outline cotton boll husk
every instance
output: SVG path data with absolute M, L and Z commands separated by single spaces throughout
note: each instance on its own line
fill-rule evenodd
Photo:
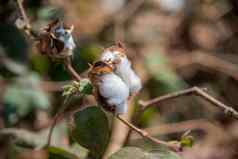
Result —
M 127 109 L 127 100 L 129 96 L 129 89 L 126 84 L 122 81 L 122 79 L 115 74 L 114 73 L 110 73 L 101 76 L 101 81 L 99 87 L 99 91 L 100 95 L 106 99 L 108 104 L 111 105 L 115 105 L 116 109 L 116 114 L 126 113 Z

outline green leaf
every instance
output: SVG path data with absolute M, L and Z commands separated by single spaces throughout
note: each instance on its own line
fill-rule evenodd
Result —
M 109 159 L 148 159 L 146 158 L 146 154 L 142 149 L 135 147 L 127 147 L 123 148 L 117 152 L 111 155 Z
M 91 155 L 95 158 L 100 158 L 103 153 L 104 152 L 109 140 L 110 136 L 109 123 L 106 114 L 102 111 L 100 107 L 94 106 L 90 106 L 92 107 L 87 107 L 78 112 L 74 114 L 74 125 L 72 129 L 72 138 L 78 143 L 88 149 L 89 149 Z
M 112 155 L 109 159 L 129 159 L 133 158 L 138 159 L 183 159 L 175 153 L 171 151 L 165 150 L 156 150 L 148 152 L 143 150 L 143 149 L 135 147 L 125 147 L 123 148 L 117 152 L 113 154 Z
M 92 94 L 92 92 L 93 88 L 91 82 L 87 79 L 83 79 L 81 80 L 79 85 L 80 85 L 79 91 L 83 94 L 87 95 Z
M 92 94 L 93 86 L 92 86 L 90 81 L 87 79 L 83 79 L 79 82 L 75 81 L 74 80 L 71 84 L 67 85 L 64 86 L 63 96 L 68 96 L 77 95 L 77 94 L 82 96 Z
M 8 141 L 10 143 L 14 143 L 14 144 L 23 148 L 28 148 L 30 147 L 35 149 L 39 149 L 45 146 L 47 142 L 49 133 L 49 128 L 44 129 L 40 131 L 36 132 L 24 129 L 14 128 L 4 128 L 0 130 L 0 142 L 4 140 L 4 141 Z M 58 124 L 57 124 L 54 131 L 52 135 L 51 144 L 55 146 L 60 147 L 67 148 L 63 139 L 67 139 L 68 138 L 68 134 L 67 129 L 66 122 L 62 122 Z
M 48 147 L 48 159 L 79 159 L 77 156 L 61 148 L 57 147 Z
M 166 150 L 161 151 L 163 150 L 155 150 L 157 151 L 153 151 L 149 152 L 149 153 L 151 157 L 150 159 L 159 159 L 157 158 L 162 159 L 182 159 L 179 155 L 174 152 Z
M 180 143 L 182 147 L 192 147 L 194 143 L 194 137 L 192 136 L 185 136 L 181 138 Z

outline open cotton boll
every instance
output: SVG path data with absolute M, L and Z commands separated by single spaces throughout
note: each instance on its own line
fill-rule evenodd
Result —
M 159 3 L 162 9 L 166 11 L 173 12 L 177 12 L 182 10 L 183 9 L 184 9 L 186 1 L 184 0 L 157 0 Z
M 115 73 L 119 75 L 124 81 L 128 86 L 129 87 L 130 93 L 131 94 L 137 93 L 141 88 L 142 87 L 140 78 L 138 77 L 132 68 L 131 65 L 130 61 L 125 57 L 122 57 L 121 60 L 120 64 L 117 65 Z
M 126 102 L 124 101 L 123 103 L 119 104 L 118 105 L 116 108 L 116 114 L 125 114 L 126 113 L 128 109 L 128 104 L 126 100 Z
M 101 96 L 105 98 L 107 103 L 110 105 L 114 105 L 116 109 L 116 114 L 121 114 L 126 113 L 127 109 L 127 100 L 129 96 L 129 89 L 126 84 L 122 81 L 122 79 L 115 74 L 114 73 L 110 73 L 108 74 L 102 75 L 100 80 L 101 80 L 99 87 L 99 92 Z
M 101 60 L 106 61 L 115 61 L 119 59 L 120 62 L 114 65 L 116 66 L 115 73 L 122 78 L 122 79 L 127 85 L 129 87 L 130 93 L 131 94 L 137 93 L 142 87 L 141 81 L 139 77 L 138 77 L 134 71 L 131 66 L 131 63 L 126 56 L 122 56 L 120 52 L 116 51 L 108 51 L 108 50 L 104 52 L 101 57 Z
M 114 61 L 116 58 L 116 54 L 114 52 L 107 50 L 106 51 L 102 53 L 101 58 L 100 60 L 105 61 Z
M 128 70 L 129 74 L 130 78 L 129 76 L 129 81 L 128 84 L 129 82 L 129 87 L 131 94 L 132 94 L 136 93 L 140 91 L 142 87 L 141 81 L 140 79 L 132 69 L 129 71 Z
M 74 41 L 73 38 L 72 33 L 71 35 L 71 30 L 69 29 L 64 29 L 63 25 L 62 24 L 60 27 L 55 30 L 56 36 L 57 38 L 63 42 L 64 42 L 64 48 L 71 50 L 73 50 L 75 47 L 76 46 Z

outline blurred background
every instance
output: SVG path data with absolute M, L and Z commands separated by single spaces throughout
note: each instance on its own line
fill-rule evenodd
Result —
M 73 35 L 77 44 L 73 57 L 73 63 L 76 70 L 84 75 L 90 64 L 97 59 L 104 48 L 111 46 L 117 40 L 124 42 L 127 49 L 127 55 L 131 60 L 136 71 L 143 81 L 143 89 L 131 104 L 132 112 L 129 118 L 142 128 L 147 128 L 151 134 L 165 140 L 177 140 L 186 130 L 190 130 L 196 141 L 193 147 L 185 150 L 180 154 L 186 159 L 238 159 L 238 122 L 200 98 L 192 96 L 183 97 L 164 102 L 157 107 L 150 108 L 140 116 L 136 116 L 139 106 L 136 102 L 140 99 L 147 100 L 152 98 L 194 86 L 206 87 L 211 95 L 238 110 L 238 0 L 232 0 L 37 0 L 25 0 L 23 4 L 29 17 L 34 30 L 39 30 L 53 20 L 59 18 L 70 24 L 74 25 L 75 29 Z M 16 1 L 12 0 L 1 0 L 0 5 L 0 113 L 0 129 L 11 128 L 7 134 L 0 135 L 0 158 L 44 158 L 44 154 L 39 152 L 35 154 L 20 153 L 27 148 L 19 146 L 18 139 L 26 140 L 32 142 L 28 147 L 44 145 L 46 141 L 46 136 L 54 114 L 62 105 L 63 99 L 62 94 L 62 86 L 70 82 L 71 78 L 65 70 L 62 64 L 53 61 L 44 56 L 40 55 L 33 42 L 24 32 L 16 28 L 15 23 L 17 18 L 21 17 Z M 84 148 L 74 144 L 69 145 L 70 141 L 66 122 L 61 120 L 54 131 L 53 140 L 54 145 L 65 147 L 81 156 L 85 156 L 87 152 Z M 123 145 L 137 146 L 145 148 L 154 146 L 144 140 L 134 133 L 130 131 L 127 137 L 120 141 Z M 77 107 L 83 106 L 75 99 L 71 104 Z M 21 130 L 16 134 L 14 130 Z

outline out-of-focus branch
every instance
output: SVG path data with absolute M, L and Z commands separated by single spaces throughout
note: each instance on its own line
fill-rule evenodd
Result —
M 135 13 L 139 7 L 143 4 L 145 0 L 133 0 L 129 2 L 126 7 L 125 7 L 120 11 L 118 15 L 116 15 L 115 22 L 115 29 L 114 27 L 115 31 L 114 34 L 116 42 L 117 41 L 124 41 L 124 25 L 125 21 Z
M 130 128 L 123 123 L 119 120 L 116 118 L 113 119 L 112 130 L 110 140 L 106 150 L 103 156 L 103 159 L 107 159 L 108 158 L 114 153 L 120 150 L 123 146 L 126 140 L 127 140 L 128 134 L 130 132 Z M 127 114 L 125 114 L 124 113 L 123 118 L 129 122 L 131 121 L 131 117 L 134 111 L 133 98 L 134 100 L 133 96 L 128 102 L 128 110 Z
M 184 121 L 177 123 L 164 124 L 157 126 L 149 128 L 143 129 L 152 135 L 166 135 L 166 134 L 182 132 L 189 130 L 202 130 L 208 135 L 207 139 L 212 139 L 216 138 L 216 139 L 220 138 L 224 138 L 226 135 L 223 129 L 219 127 L 204 119 L 195 119 L 197 120 L 192 120 Z M 138 135 L 139 134 L 133 133 L 132 134 L 130 137 L 130 139 L 134 140 L 142 138 Z M 215 136 L 213 135 L 216 134 Z
M 229 114 L 236 119 L 238 119 L 238 112 L 234 109 L 233 108 L 226 105 L 213 97 L 204 91 L 205 90 L 197 87 L 193 87 L 187 89 L 175 92 L 162 96 L 158 97 L 148 101 L 144 101 L 140 100 L 139 103 L 143 108 L 143 110 L 144 110 L 159 104 L 160 103 L 164 101 L 173 99 L 178 97 L 192 95 L 200 96 L 201 97 L 212 104 L 213 105 L 221 109 L 227 114 Z
M 63 86 L 69 83 L 70 81 L 59 82 L 51 81 L 40 81 L 40 87 L 43 91 L 50 92 L 54 92 L 61 91 L 63 90 Z
M 52 121 L 52 123 L 50 127 L 48 136 L 47 141 L 47 145 L 45 146 L 50 146 L 51 144 L 51 140 L 54 128 L 56 126 L 57 122 L 63 114 L 67 107 L 67 105 L 68 107 L 67 102 L 69 100 L 65 99 L 62 105 L 59 109 L 55 116 L 54 117 Z
M 185 67 L 189 67 L 192 65 L 199 65 L 206 68 L 204 70 L 208 68 L 209 69 L 211 69 L 229 76 L 238 81 L 238 68 L 236 65 L 229 62 L 218 57 L 212 55 L 208 53 L 204 53 L 200 51 L 197 51 L 190 54 L 186 53 L 180 54 L 176 56 L 174 56 L 170 58 L 170 62 L 177 68 Z M 201 67 L 198 68 L 201 69 Z
M 51 139 L 53 131 L 54 128 L 57 123 L 58 120 L 62 114 L 63 114 L 67 107 L 67 104 L 66 104 L 68 100 L 67 97 L 64 101 L 63 105 L 62 106 L 58 111 L 54 117 L 53 120 L 52 125 L 51 125 L 48 137 L 47 146 L 50 146 L 51 142 Z M 79 75 L 74 69 L 72 65 L 71 60 L 70 58 L 66 58 L 64 61 L 64 65 L 66 69 L 72 77 L 73 78 L 77 81 L 80 81 L 81 79 L 81 77 Z
M 30 22 L 28 17 L 27 16 L 27 15 L 23 6 L 23 0 L 17 0 L 18 5 L 24 21 L 26 23 L 26 27 L 29 28 L 31 28 Z
M 36 147 L 43 147 L 43 146 L 45 143 L 46 139 L 43 134 L 38 133 L 34 133 L 23 129 L 13 128 L 5 128 L 0 130 L 0 139 L 4 139 L 9 137 L 13 138 L 15 142 L 19 143 L 23 144 L 22 143 Z

